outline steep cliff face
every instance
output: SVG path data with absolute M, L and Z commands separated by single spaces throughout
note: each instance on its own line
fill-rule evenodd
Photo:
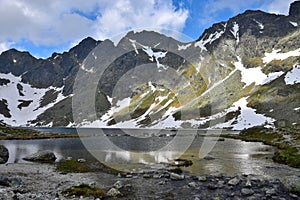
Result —
M 207 29 L 196 41 L 184 44 L 170 37 L 150 31 L 130 32 L 115 45 L 109 40 L 101 42 L 86 38 L 68 52 L 61 54 L 54 53 L 49 59 L 36 59 L 27 52 L 20 52 L 14 49 L 0 54 L 0 120 L 12 125 L 70 126 L 82 125 L 86 126 L 165 127 L 203 127 L 243 129 L 257 125 L 273 126 L 282 121 L 290 125 L 299 126 L 300 54 L 300 1 L 291 4 L 289 16 L 271 14 L 260 11 L 247 11 L 232 18 L 225 22 L 217 23 Z

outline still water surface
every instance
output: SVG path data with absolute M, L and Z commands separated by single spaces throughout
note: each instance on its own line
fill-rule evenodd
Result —
M 164 163 L 171 162 L 180 155 L 183 159 L 193 160 L 193 165 L 183 169 L 188 173 L 195 175 L 204 174 L 215 174 L 222 173 L 227 175 L 242 174 L 240 173 L 262 175 L 268 177 L 279 177 L 291 174 L 299 173 L 299 170 L 274 163 L 271 158 L 275 148 L 260 143 L 246 142 L 230 139 L 225 139 L 225 141 L 221 141 L 210 133 L 208 137 L 205 131 L 199 132 L 187 150 L 181 155 L 182 152 L 170 151 L 158 151 L 164 146 L 174 139 L 175 132 L 170 130 L 157 132 L 156 130 L 127 130 L 125 133 L 119 130 L 111 129 L 104 130 L 105 135 L 95 135 L 96 129 L 86 129 L 85 131 L 92 133 L 90 137 L 80 138 L 49 139 L 35 140 L 2 140 L 0 143 L 6 146 L 9 150 L 10 155 L 8 163 L 22 163 L 26 162 L 22 158 L 38 151 L 45 150 L 50 150 L 54 152 L 58 158 L 58 160 L 69 157 L 76 159 L 82 158 L 92 161 L 96 160 L 94 156 L 87 150 L 85 145 L 86 141 L 94 141 L 97 145 L 95 149 L 98 160 L 119 169 L 126 170 L 161 167 L 163 166 L 158 163 Z M 213 141 L 214 146 L 210 152 L 202 159 L 201 151 L 199 157 L 199 150 L 203 143 L 204 139 Z M 41 131 L 67 133 L 74 133 L 75 129 L 44 129 Z M 107 148 L 107 139 L 121 149 L 118 150 Z M 138 137 L 134 137 L 129 133 L 135 133 Z M 187 135 L 190 130 L 186 130 Z

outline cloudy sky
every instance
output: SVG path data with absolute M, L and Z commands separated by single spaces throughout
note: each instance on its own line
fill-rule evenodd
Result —
M 248 0 L 244 1 L 238 0 L 0 0 L 0 53 L 11 48 L 15 48 L 24 51 L 29 51 L 33 56 L 47 58 L 54 52 L 62 52 L 67 50 L 76 44 L 85 37 L 90 36 L 96 39 L 101 40 L 113 37 L 133 29 L 156 29 L 154 30 L 168 29 L 180 32 L 184 34 L 192 40 L 197 39 L 205 29 L 209 27 L 214 23 L 226 20 L 248 9 L 255 10 L 259 9 L 268 12 L 280 14 L 288 14 L 289 4 L 295 0 Z

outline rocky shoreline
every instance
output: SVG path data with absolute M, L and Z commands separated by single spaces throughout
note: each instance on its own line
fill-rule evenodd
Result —
M 177 174 L 163 170 L 157 170 L 148 172 L 130 173 L 119 175 L 102 172 L 74 173 L 63 173 L 56 171 L 54 164 L 48 164 L 31 163 L 29 164 L 10 164 L 0 165 L 0 199 L 38 199 L 42 200 L 51 199 L 77 199 L 81 198 L 86 199 L 146 199 L 189 199 L 193 200 L 210 199 L 214 200 L 233 199 L 281 199 L 279 200 L 300 199 L 300 176 L 296 175 L 279 179 L 268 179 L 254 175 L 247 175 L 225 176 L 221 174 L 217 175 L 210 175 L 192 176 L 185 174 Z M 105 195 L 101 198 L 91 196 L 87 197 L 62 194 L 65 190 L 84 184 L 92 187 L 96 186 L 104 191 Z

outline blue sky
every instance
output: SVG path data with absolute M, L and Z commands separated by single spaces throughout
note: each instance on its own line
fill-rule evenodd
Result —
M 232 17 L 248 9 L 255 10 L 262 10 L 268 12 L 279 14 L 288 14 L 289 4 L 295 0 L 249 0 L 245 1 L 235 0 L 71 0 L 0 0 L 0 52 L 13 48 L 29 52 L 36 57 L 48 58 L 54 52 L 62 52 L 68 50 L 84 38 L 90 36 L 96 39 L 101 40 L 121 34 L 133 29 L 150 29 L 154 28 L 155 30 L 168 29 L 182 33 L 192 40 L 197 39 L 205 29 L 210 27 L 214 23 L 227 20 Z

